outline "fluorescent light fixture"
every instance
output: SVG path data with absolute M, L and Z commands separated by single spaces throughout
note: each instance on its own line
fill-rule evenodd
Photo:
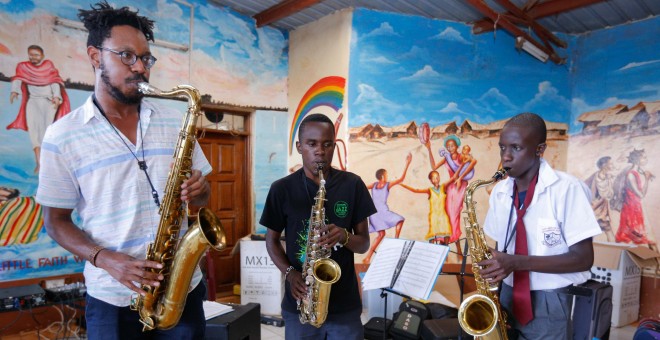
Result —
M 542 62 L 545 63 L 549 58 L 548 54 L 540 49 L 535 45 L 528 41 L 522 36 L 518 36 L 516 39 L 516 48 L 521 49 L 525 51 Z

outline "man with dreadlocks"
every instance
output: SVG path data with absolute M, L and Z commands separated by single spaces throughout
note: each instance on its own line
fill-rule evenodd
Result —
M 148 41 L 153 41 L 153 21 L 125 7 L 114 9 L 106 1 L 91 6 L 91 10 L 80 10 L 79 17 L 88 31 L 87 54 L 95 75 L 94 92 L 83 105 L 49 127 L 44 138 L 37 201 L 44 207 L 45 225 L 49 235 L 62 246 L 76 255 L 87 260 L 84 271 L 87 292 L 86 315 L 88 338 L 93 339 L 204 339 L 205 324 L 202 303 L 205 292 L 201 271 L 197 267 L 191 281 L 184 311 L 178 324 L 168 331 L 157 330 L 143 333 L 138 313 L 129 308 L 132 296 L 145 293 L 140 285 L 158 286 L 165 277 L 145 269 L 162 267 L 160 263 L 145 260 L 146 246 L 154 240 L 159 219 L 158 196 L 163 197 L 171 161 L 179 132 L 181 112 L 163 107 L 144 99 L 138 88 L 138 82 L 147 82 L 156 59 L 152 54 Z M 182 184 L 181 199 L 197 206 L 207 205 L 210 188 L 204 176 L 212 170 L 198 145 L 194 149 L 191 177 Z M 72 222 L 71 213 L 75 208 L 81 219 L 80 228 Z M 187 229 L 185 217 L 182 232 Z

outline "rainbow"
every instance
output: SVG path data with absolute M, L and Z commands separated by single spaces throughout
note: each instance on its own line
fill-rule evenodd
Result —
M 331 76 L 322 78 L 309 88 L 300 101 L 293 117 L 290 129 L 290 141 L 289 154 L 291 154 L 293 149 L 296 134 L 300 124 L 305 115 L 315 108 L 321 106 L 328 106 L 337 111 L 342 108 L 345 90 L 344 90 L 346 81 L 345 78 L 337 76 Z

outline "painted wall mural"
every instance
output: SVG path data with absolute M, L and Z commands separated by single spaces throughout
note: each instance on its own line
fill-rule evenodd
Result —
M 513 38 L 504 33 L 472 35 L 469 25 L 358 9 L 354 11 L 348 91 L 349 160 L 370 160 L 350 163 L 349 170 L 359 174 L 372 190 L 373 197 L 385 210 L 397 213 L 389 222 L 372 228 L 372 245 L 382 239 L 382 235 L 439 242 L 452 242 L 462 235 L 462 195 L 470 179 L 489 178 L 499 166 L 498 135 L 506 119 L 520 112 L 530 111 L 542 115 L 548 124 L 549 147 L 543 156 L 556 168 L 568 172 L 590 183 L 594 197 L 594 206 L 605 230 L 608 221 L 611 229 L 596 238 L 602 241 L 653 244 L 657 238 L 648 222 L 660 218 L 651 208 L 659 202 L 653 168 L 659 158 L 650 146 L 658 142 L 658 112 L 660 100 L 657 63 L 660 57 L 654 33 L 659 30 L 660 19 L 649 20 L 582 36 L 562 36 L 569 44 L 567 65 L 542 64 L 527 54 L 515 50 Z M 478 215 L 484 217 L 488 206 L 488 190 L 475 193 Z M 618 211 L 610 203 L 626 201 Z M 460 251 L 460 244 L 452 244 L 453 251 Z M 458 256 L 449 256 L 449 262 L 458 260 Z M 367 263 L 371 258 L 368 253 L 362 260 Z
M 48 237 L 43 225 L 40 206 L 33 201 L 38 184 L 39 146 L 45 128 L 58 118 L 84 103 L 93 87 L 94 76 L 86 55 L 86 32 L 77 18 L 77 9 L 89 7 L 93 2 L 78 0 L 59 1 L 29 0 L 0 1 L 0 73 L 0 200 L 0 281 L 50 276 L 81 271 L 84 261 L 61 248 Z M 164 90 L 186 82 L 197 87 L 203 95 L 203 102 L 266 109 L 283 110 L 287 107 L 288 33 L 271 28 L 255 28 L 254 20 L 227 9 L 211 5 L 204 1 L 147 0 L 143 1 L 113 1 L 113 6 L 128 6 L 155 20 L 156 43 L 152 44 L 152 51 L 159 60 L 152 69 L 151 83 Z M 185 111 L 185 103 L 166 101 L 168 105 Z

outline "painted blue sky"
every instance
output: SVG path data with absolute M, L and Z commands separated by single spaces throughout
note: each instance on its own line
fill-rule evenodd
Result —
M 548 121 L 570 123 L 571 114 L 577 109 L 577 114 L 610 106 L 612 93 L 626 92 L 624 84 L 638 83 L 640 90 L 630 95 L 630 100 L 660 100 L 656 84 L 658 59 L 657 43 L 649 43 L 647 50 L 638 46 L 644 43 L 637 40 L 619 38 L 631 34 L 611 29 L 608 37 L 596 38 L 600 33 L 582 37 L 560 35 L 570 45 L 568 50 L 558 49 L 560 55 L 569 57 L 566 65 L 556 65 L 550 61 L 544 64 L 525 53 L 515 50 L 513 37 L 503 31 L 473 36 L 469 25 L 458 23 L 358 9 L 354 13 L 349 88 L 350 127 L 354 127 L 369 123 L 391 126 L 405 123 L 411 120 L 429 122 L 432 126 L 455 121 L 459 124 L 466 118 L 479 123 L 487 123 L 527 111 L 539 113 Z M 637 81 L 632 72 L 620 72 L 625 65 L 636 68 L 654 69 L 655 77 Z M 636 30 L 639 24 L 645 32 L 658 31 L 659 19 L 648 22 L 629 26 L 627 30 Z M 613 86 L 609 91 L 602 91 L 603 77 L 624 87 Z M 625 58 L 618 58 L 622 50 L 636 50 Z M 602 53 L 609 55 L 604 62 L 594 63 L 589 59 L 601 59 Z M 582 125 L 574 123 L 571 127 L 574 133 Z M 594 53 L 598 49 L 610 52 Z M 654 39 L 648 33 L 646 40 Z M 593 65 L 590 69 L 582 65 Z
M 189 0 L 188 2 L 194 7 L 193 40 L 192 44 L 195 50 L 201 50 L 220 64 L 224 65 L 236 76 L 240 77 L 262 75 L 262 81 L 265 79 L 274 81 L 288 77 L 288 33 L 270 27 L 256 28 L 253 19 L 234 12 L 227 8 L 209 4 L 203 0 Z M 183 45 L 190 46 L 190 19 L 191 7 L 169 0 L 143 0 L 139 1 L 123 0 L 109 0 L 110 4 L 115 7 L 127 6 L 133 9 L 138 9 L 140 14 L 156 20 L 154 34 L 156 39 Z M 39 14 L 47 14 L 78 22 L 77 14 L 79 9 L 84 8 L 89 9 L 91 4 L 98 1 L 65 0 L 0 0 L 0 12 L 10 13 L 14 21 L 28 20 Z

